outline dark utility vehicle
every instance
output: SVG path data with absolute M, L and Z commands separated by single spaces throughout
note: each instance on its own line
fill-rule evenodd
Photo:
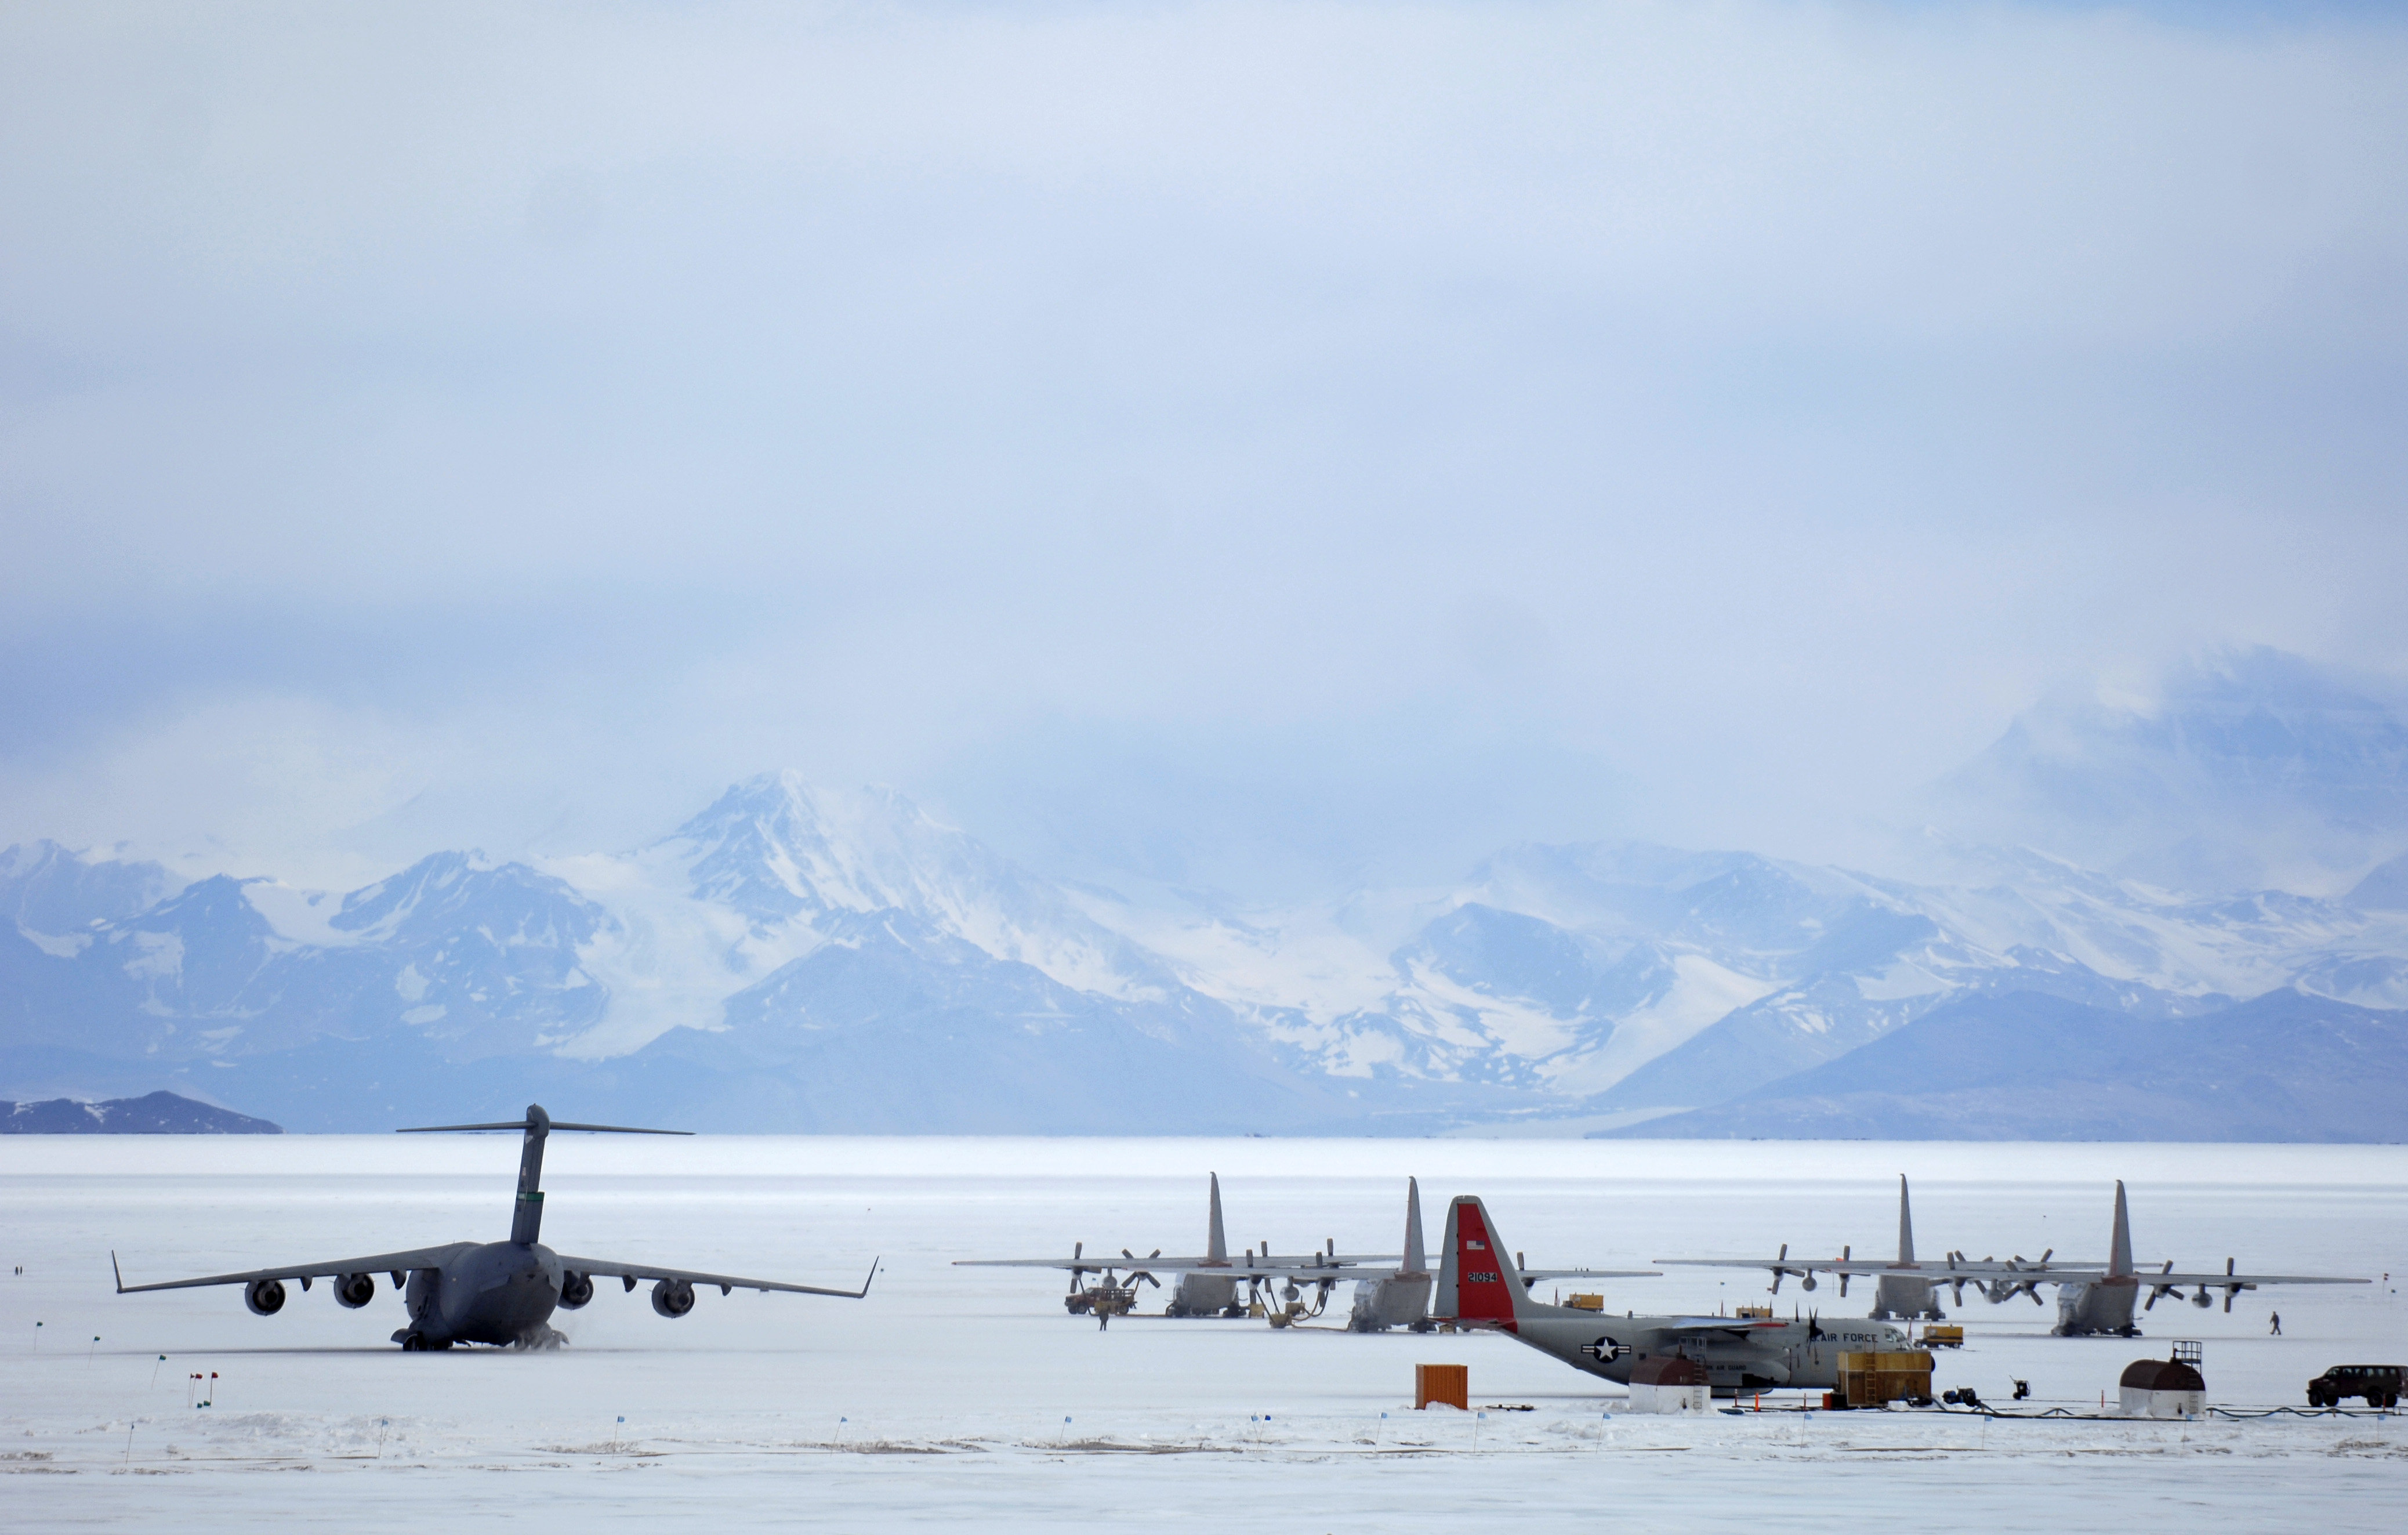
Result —
M 2306 1391 L 2311 1407 L 2332 1407 L 2350 1398 L 2362 1398 L 2370 1407 L 2389 1408 L 2397 1407 L 2404 1384 L 2408 1384 L 2408 1367 L 2374 1365 L 2352 1365 L 2333 1367 L 2308 1384 Z

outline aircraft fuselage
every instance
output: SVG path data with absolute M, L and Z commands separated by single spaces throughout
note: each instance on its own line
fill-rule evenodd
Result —
M 1412 1273 L 1399 1271 L 1377 1279 L 1357 1281 L 1348 1321 L 1349 1330 L 1359 1332 L 1383 1331 L 1394 1327 L 1425 1327 L 1435 1277 L 1427 1272 Z
M 459 1243 L 448 1249 L 439 1266 L 416 1270 L 409 1275 L 405 1298 L 410 1323 L 394 1333 L 394 1341 L 407 1343 L 414 1334 L 420 1347 L 443 1348 L 456 1342 L 496 1344 L 534 1344 L 554 1340 L 548 1324 L 561 1298 L 562 1270 L 554 1252 L 540 1243 L 503 1242 Z
M 2133 1277 L 2101 1277 L 2084 1282 L 2060 1284 L 2057 1295 L 2058 1316 L 2051 1334 L 2061 1337 L 2110 1335 L 2132 1337 L 2141 1335 L 2134 1316 L 2141 1283 Z
M 1905 1274 L 1885 1274 L 1878 1277 L 1870 1317 L 1879 1320 L 1916 1318 L 1935 1321 L 1943 1320 L 1945 1314 L 1941 1309 L 1934 1281 Z
M 1588 1373 L 1627 1384 L 1636 1365 L 1651 1357 L 1684 1355 L 1704 1365 L 1713 1393 L 1725 1397 L 1782 1388 L 1831 1389 L 1837 1385 L 1838 1358 L 1842 1352 L 1899 1351 L 1909 1346 L 1904 1328 L 1867 1320 L 1838 1319 L 1821 1323 L 1768 1319 L 1703 1320 L 1693 1317 L 1602 1316 L 1584 1313 L 1570 1317 L 1553 1314 L 1525 1315 L 1514 1322 L 1469 1324 L 1510 1332 L 1521 1341 Z M 1552 1313 L 1559 1308 L 1535 1308 Z
M 1176 1280 L 1164 1314 L 1173 1317 L 1209 1317 L 1227 1314 L 1234 1308 L 1243 1313 L 1238 1299 L 1239 1280 L 1199 1273 L 1186 1273 Z

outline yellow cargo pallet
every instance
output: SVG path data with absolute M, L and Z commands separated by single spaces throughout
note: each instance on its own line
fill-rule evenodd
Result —
M 1838 1357 L 1836 1405 L 1856 1408 L 1878 1406 L 1893 1400 L 1924 1401 L 1931 1399 L 1932 1356 L 1925 1351 L 1882 1351 L 1878 1352 L 1843 1352 Z

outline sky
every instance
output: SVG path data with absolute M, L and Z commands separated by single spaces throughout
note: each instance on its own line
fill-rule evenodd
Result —
M 1870 845 L 1899 804 L 2070 680 L 2133 686 L 2207 647 L 2264 644 L 2388 676 L 2407 673 L 2408 24 L 2381 7 L 1651 4 L 1308 4 L 0 7 L 0 843 L 32 837 L 343 886 L 446 845 L 512 856 L 634 845 L 762 768 L 896 785 L 1032 864 L 1271 887 L 1365 873 L 1440 878 L 1501 841 L 1631 835 L 1830 858 Z

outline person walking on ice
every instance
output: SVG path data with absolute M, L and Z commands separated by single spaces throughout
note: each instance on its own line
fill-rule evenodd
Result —
M 2271 1329 L 2270 1336 L 2282 1336 L 2282 1331 L 2279 1312 L 2270 1313 Z

